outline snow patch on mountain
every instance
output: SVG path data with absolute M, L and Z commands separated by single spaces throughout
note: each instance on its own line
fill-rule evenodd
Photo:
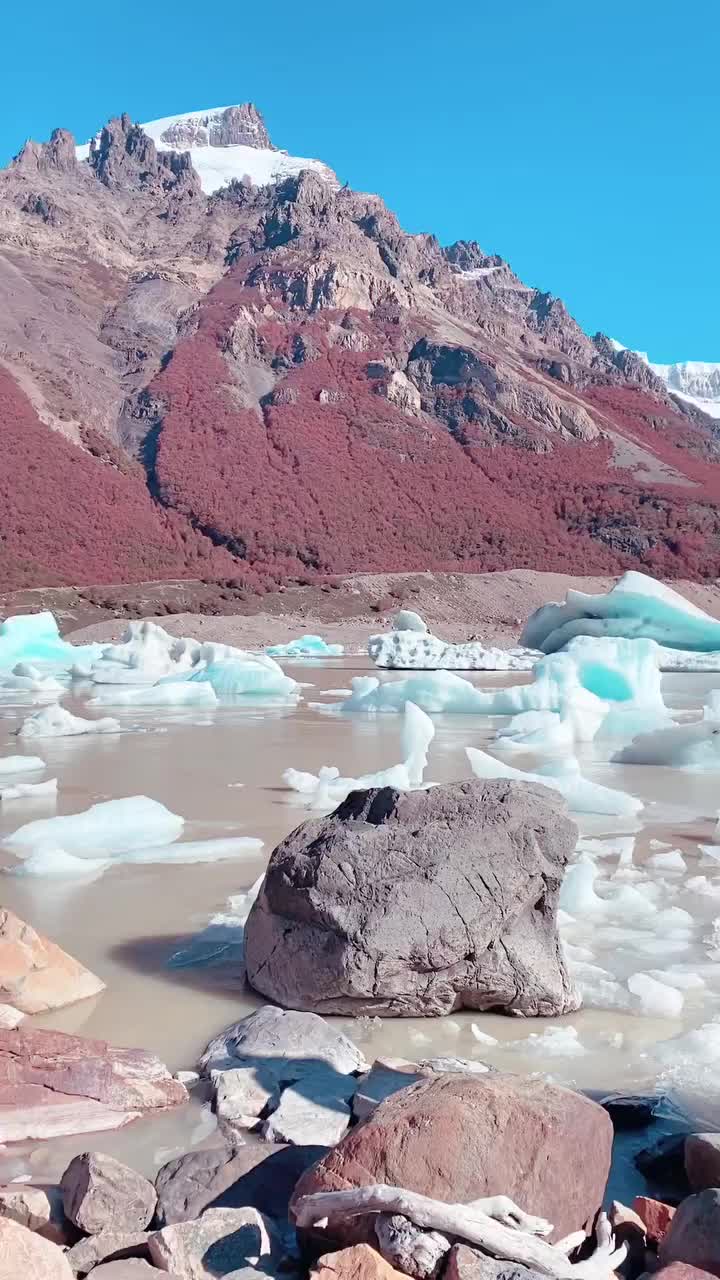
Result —
M 317 159 L 293 156 L 271 145 L 261 117 L 249 103 L 241 106 L 220 107 L 170 116 L 141 124 L 141 128 L 154 141 L 158 151 L 189 151 L 193 167 L 199 176 L 203 190 L 208 196 L 232 181 L 248 178 L 257 186 L 265 186 L 308 169 L 313 170 L 335 185 L 338 179 L 330 168 Z M 76 147 L 78 160 L 88 159 L 90 144 Z M 238 137 L 246 138 L 243 142 L 233 141 Z
M 654 373 L 664 381 L 669 391 L 680 398 L 695 405 L 711 417 L 720 418 L 720 362 L 685 361 L 669 364 L 660 364 L 652 362 L 646 352 L 636 351 L 634 353 L 647 363 Z M 617 352 L 628 349 L 616 340 L 610 338 L 611 344 Z

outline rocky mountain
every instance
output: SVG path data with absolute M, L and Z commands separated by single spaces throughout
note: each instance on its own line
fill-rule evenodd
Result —
M 328 167 L 274 149 L 258 111 L 249 104 L 136 125 L 126 115 L 110 121 L 84 149 L 63 129 L 42 145 L 30 141 L 0 178 L 0 489 L 0 574 L 6 586 L 196 576 L 237 579 L 255 584 L 292 576 L 364 570 L 533 567 L 595 573 L 640 566 L 667 576 L 716 577 L 720 563 L 720 445 L 715 424 L 636 354 L 580 329 L 559 299 L 523 284 L 504 260 L 465 240 L 445 248 L 431 235 L 407 235 L 379 197 L 341 187 Z

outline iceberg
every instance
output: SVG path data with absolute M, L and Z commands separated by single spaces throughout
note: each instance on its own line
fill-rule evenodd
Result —
M 428 715 L 410 701 L 405 707 L 402 735 L 402 746 L 405 768 L 407 769 L 410 785 L 414 787 L 421 787 L 426 766 L 429 747 L 435 735 L 435 727 Z
M 638 571 L 628 571 L 605 593 L 594 595 L 569 589 L 564 603 L 548 603 L 534 612 L 528 620 L 521 635 L 521 644 L 550 653 L 561 649 L 576 636 L 603 636 L 653 640 L 668 648 L 702 652 L 720 650 L 720 622 L 689 602 L 675 590 Z
M 628 816 L 636 814 L 643 808 L 643 802 L 629 794 L 594 783 L 582 777 L 577 759 L 571 757 L 535 773 L 522 771 L 496 759 L 488 754 L 476 748 L 466 746 L 465 750 L 473 773 L 480 778 L 500 778 L 541 784 L 557 791 L 564 796 L 571 812 L 609 816 Z
M 9 675 L 0 676 L 0 694 L 9 695 L 17 693 L 27 693 L 38 699 L 47 697 L 54 702 L 66 692 L 65 686 L 51 675 L 44 674 L 40 669 L 27 662 L 18 662 Z
M 97 683 L 153 683 L 165 675 L 190 668 L 199 647 L 196 643 L 174 637 L 158 624 L 150 621 L 129 621 L 119 643 L 105 646 L 100 657 L 91 667 L 91 678 Z
M 446 712 L 488 714 L 488 700 L 495 696 L 477 689 L 469 681 L 449 672 L 438 671 L 382 683 L 377 677 L 354 677 L 351 681 L 352 695 L 340 704 L 338 709 L 343 712 L 403 712 L 407 702 L 412 702 L 426 712 Z
M 33 854 L 42 849 L 60 850 L 79 858 L 91 858 L 99 854 L 107 857 L 174 842 L 182 832 L 185 820 L 171 812 L 161 803 L 141 795 L 97 803 L 77 814 L 57 816 L 31 821 L 3 839 L 2 844 L 13 852 Z
M 243 654 L 240 658 L 211 662 L 191 674 L 187 679 L 192 683 L 209 684 L 218 696 L 260 695 L 286 697 L 299 695 L 300 686 L 296 681 L 285 675 L 280 666 L 266 655 Z
M 117 720 L 107 717 L 97 720 L 88 720 L 74 715 L 58 704 L 54 704 L 33 714 L 26 719 L 18 731 L 18 737 L 26 740 L 30 739 L 97 734 L 115 733 L 121 731 L 121 726 Z
M 309 656 L 318 657 L 335 657 L 344 655 L 344 646 L 340 644 L 330 644 L 318 635 L 307 634 L 285 644 L 278 644 L 265 647 L 265 653 L 271 657 L 280 657 Z
M 389 669 L 447 670 L 529 671 L 542 655 L 539 651 L 522 647 L 515 647 L 507 650 L 473 641 L 455 644 L 446 642 L 429 633 L 421 633 L 416 630 L 396 630 L 371 636 L 368 643 L 368 654 L 377 667 Z
M 56 620 L 50 611 L 42 611 L 33 614 L 10 616 L 0 623 L 0 669 L 11 670 L 19 662 L 36 663 L 40 662 L 67 669 L 77 660 L 93 660 L 101 653 L 101 647 L 95 644 L 80 646 L 75 646 L 61 639 Z
M 393 630 L 397 632 L 402 632 L 427 633 L 429 629 L 425 621 L 417 612 L 406 609 L 401 609 L 392 616 L 391 621 Z

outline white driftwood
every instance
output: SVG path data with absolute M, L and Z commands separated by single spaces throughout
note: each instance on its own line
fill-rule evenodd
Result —
M 598 1226 L 598 1247 L 591 1257 L 578 1264 L 571 1263 L 563 1250 L 536 1237 L 549 1234 L 553 1226 L 543 1220 L 524 1213 L 508 1197 L 499 1196 L 478 1200 L 469 1204 L 448 1204 L 396 1187 L 377 1184 L 345 1191 L 317 1193 L 301 1197 L 295 1205 L 294 1214 L 298 1227 L 326 1226 L 329 1220 L 336 1222 L 372 1213 L 401 1214 L 421 1228 L 454 1236 L 480 1247 L 493 1256 L 533 1267 L 558 1280 L 607 1280 L 625 1257 L 626 1247 L 616 1250 L 610 1224 L 603 1214 Z

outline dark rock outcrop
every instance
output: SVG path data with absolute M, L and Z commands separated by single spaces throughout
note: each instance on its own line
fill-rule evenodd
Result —
M 558 1015 L 579 1007 L 561 952 L 556 925 L 556 910 L 564 869 L 576 841 L 576 829 L 556 796 L 544 787 L 492 780 L 465 782 L 405 794 L 386 789 L 354 793 L 329 817 L 308 821 L 289 835 L 272 854 L 263 887 L 247 922 L 245 940 L 248 977 L 254 988 L 286 1007 L 324 1013 L 437 1016 L 459 1008 L 496 1009 L 528 1015 Z

